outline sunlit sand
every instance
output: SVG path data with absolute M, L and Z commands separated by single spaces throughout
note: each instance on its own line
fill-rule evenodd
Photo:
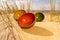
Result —
M 60 40 L 60 22 L 56 22 L 54 21 L 54 22 L 50 22 L 49 20 L 47 20 L 48 18 L 46 17 L 46 19 L 43 20 L 42 22 L 37 22 L 34 24 L 35 25 L 28 29 L 21 29 L 22 32 L 22 37 L 24 40 Z M 19 31 L 20 29 L 19 29 L 19 26 L 16 26 L 18 24 L 16 22 L 14 19 L 13 16 L 10 16 L 12 19 L 11 19 L 12 22 L 16 27 L 15 28 L 17 29 L 16 31 L 13 32 L 19 31 L 20 34 L 21 34 L 20 31 Z M 2 23 L 0 23 L 0 29 L 3 28 L 3 24 Z M 1 31 L 1 36 L 4 33 L 4 31 Z M 20 39 L 15 35 L 17 37 L 18 40 Z M 1 19 L 0 19 L 0 22 L 1 22 Z M 46 16 L 46 15 L 45 15 Z M 0 17 L 1 17 L 1 16 Z M 44 21 L 45 20 L 45 21 Z M 17 27 L 17 28 L 16 27 Z M 8 29 L 7 29 L 8 30 Z

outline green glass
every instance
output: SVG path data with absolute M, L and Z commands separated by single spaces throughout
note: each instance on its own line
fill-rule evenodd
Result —
M 39 12 L 35 14 L 36 18 L 36 22 L 38 22 L 43 21 L 44 17 L 44 14 L 40 12 Z

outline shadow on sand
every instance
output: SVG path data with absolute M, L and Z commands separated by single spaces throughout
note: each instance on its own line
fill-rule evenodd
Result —
M 33 35 L 45 36 L 52 36 L 54 34 L 52 32 L 44 28 L 36 26 L 33 26 L 33 27 L 26 29 L 21 29 L 25 32 Z

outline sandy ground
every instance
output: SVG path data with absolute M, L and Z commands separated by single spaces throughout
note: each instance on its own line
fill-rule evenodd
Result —
M 59 26 L 60 23 L 54 22 L 39 22 L 35 23 L 35 24 L 32 28 L 28 29 L 22 29 L 24 33 L 24 36 L 25 40 L 29 40 L 27 39 L 32 40 L 60 40 L 60 24 Z
M 10 16 L 11 17 L 11 20 L 13 24 L 15 26 L 14 28 L 17 28 L 14 30 L 16 35 L 15 36 L 16 36 L 17 40 L 19 40 L 19 38 L 17 38 L 22 35 L 23 40 L 60 40 L 60 23 L 59 22 L 50 22 L 49 20 L 47 20 L 48 18 L 45 19 L 45 21 L 42 22 L 37 22 L 34 24 L 35 25 L 28 29 L 21 29 L 13 18 L 13 16 Z M 9 34 L 7 32 L 3 31 L 2 32 L 0 31 L 0 36 L 2 35 L 2 36 L 4 36 L 4 37 L 0 37 L 0 40 L 1 38 L 5 38 L 6 36 L 3 35 L 4 34 L 6 35 L 6 34 Z M 1 23 L 1 19 L 0 19 L 0 30 L 3 29 L 4 26 L 3 26 L 3 24 Z M 6 39 L 2 39 L 2 40 L 6 40 Z M 19 33 L 19 35 L 17 33 Z M 19 31 L 17 32 L 17 31 Z M 0 16 L 1 17 L 1 16 Z M 8 29 L 7 29 L 8 30 Z M 17 35 L 18 35 L 18 36 Z

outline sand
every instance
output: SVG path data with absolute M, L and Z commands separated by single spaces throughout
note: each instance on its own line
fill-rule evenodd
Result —
M 49 17 L 47 19 L 47 15 L 45 18 L 46 18 L 44 22 L 44 19 L 43 22 L 37 22 L 33 25 L 35 26 L 32 26 L 32 27 L 28 29 L 24 29 L 20 28 L 20 27 L 15 20 L 14 21 L 13 15 L 10 15 L 11 20 L 13 25 L 14 25 L 14 28 L 13 29 L 16 40 L 20 40 L 20 38 L 23 40 L 60 40 L 60 22 L 57 22 L 53 21 L 55 22 L 50 22 L 49 19 L 48 21 Z M 7 36 L 9 33 L 10 32 L 9 29 L 4 30 L 0 31 L 0 36 L 0 40 L 7 40 Z M 0 30 L 3 29 L 4 29 L 4 27 L 2 23 L 3 21 L 1 19 L 2 19 L 0 15 L 0 29 Z M 11 37 L 13 36 L 10 36 L 9 40 L 11 40 Z M 13 37 L 12 40 L 14 40 Z

